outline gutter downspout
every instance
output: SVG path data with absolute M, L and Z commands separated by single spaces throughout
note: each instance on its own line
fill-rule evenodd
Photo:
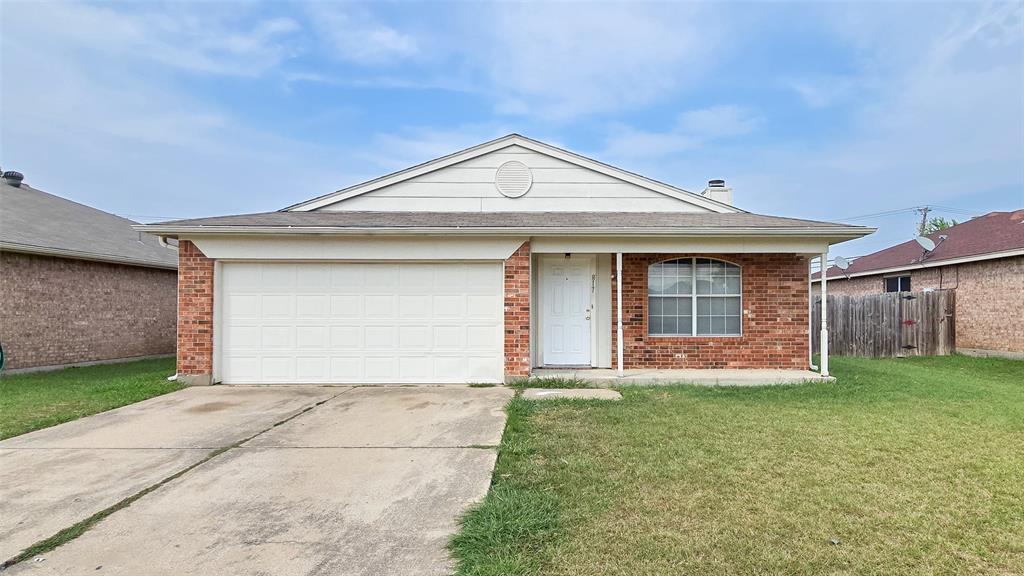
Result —
M 617 371 L 620 378 L 624 376 L 623 350 L 624 352 L 623 337 L 622 308 L 622 252 L 616 252 L 616 290 L 617 312 Z
M 828 340 L 827 309 L 827 274 L 828 248 L 821 255 L 821 325 L 820 342 L 821 340 L 820 363 L 820 375 L 823 377 L 829 377 L 828 365 L 829 361 Z
M 808 356 L 809 368 L 817 371 L 818 367 L 813 361 L 813 267 L 813 258 L 808 258 Z

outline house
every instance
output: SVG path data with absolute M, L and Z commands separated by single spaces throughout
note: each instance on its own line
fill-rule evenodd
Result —
M 179 240 L 178 378 L 194 383 L 404 383 L 501 382 L 530 375 L 533 368 L 547 366 L 638 368 L 752 368 L 807 369 L 809 362 L 809 258 L 828 252 L 828 245 L 867 235 L 870 228 L 752 214 L 731 206 L 731 190 L 715 180 L 703 194 L 695 194 L 514 134 L 274 212 L 165 222 L 136 228 Z
M 177 253 L 173 246 L 162 245 L 157 238 L 134 231 L 133 221 L 47 193 L 23 183 L 22 174 L 8 170 L 0 184 L 0 339 L 8 371 L 31 370 L 170 354 L 175 352 Z
M 956 343 L 958 351 L 970 354 L 1024 357 L 1024 325 L 1018 320 L 1024 312 L 1024 209 L 1011 212 L 992 212 L 927 236 L 936 246 L 927 252 L 916 241 L 911 240 L 853 260 L 845 272 L 833 266 L 827 271 L 827 293 L 832 294 L 861 295 L 887 292 L 955 289 Z M 816 273 L 814 279 L 816 291 L 821 280 Z

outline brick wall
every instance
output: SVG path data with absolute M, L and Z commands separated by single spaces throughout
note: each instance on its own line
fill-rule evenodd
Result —
M 212 371 L 213 337 L 213 311 L 214 289 L 213 283 L 214 261 L 208 258 L 191 241 L 180 241 L 179 247 L 177 359 L 177 371 L 189 383 L 207 383 Z
M 7 356 L 7 369 L 18 369 L 174 353 L 176 271 L 2 251 L 0 255 L 0 338 Z
M 956 289 L 956 348 L 1019 353 L 1024 353 L 1024 324 L 1017 320 L 1024 309 L 1024 256 L 1019 256 L 909 271 L 912 291 L 930 289 Z M 858 295 L 884 293 L 883 275 L 873 275 L 840 280 L 828 279 L 829 294 Z M 820 294 L 820 285 L 815 284 L 815 294 Z
M 807 260 L 802 256 L 790 254 L 751 254 L 735 255 L 683 254 L 623 254 L 623 299 L 624 369 L 647 368 L 669 369 L 690 368 L 753 368 L 806 369 L 808 365 L 808 325 Z M 654 262 L 693 256 L 723 259 L 741 266 L 743 304 L 742 337 L 675 337 L 649 336 L 647 329 L 647 267 Z M 614 257 L 612 271 L 612 315 L 616 317 Z M 612 338 L 613 367 L 617 362 L 617 340 L 613 325 Z
M 505 376 L 510 377 L 523 377 L 530 375 L 530 290 L 531 256 L 530 245 L 527 241 L 504 262 L 504 348 Z

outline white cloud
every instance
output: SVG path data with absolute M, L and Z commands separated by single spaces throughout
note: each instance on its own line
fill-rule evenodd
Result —
M 721 29 L 708 13 L 712 8 L 693 4 L 599 3 L 498 3 L 482 14 L 475 10 L 465 27 L 473 29 L 465 39 L 464 56 L 482 71 L 492 89 L 497 112 L 563 120 L 595 113 L 623 110 L 666 99 L 699 77 L 720 51 Z
M 651 160 L 673 156 L 686 152 L 691 152 L 718 140 L 747 134 L 755 130 L 762 122 L 761 118 L 745 108 L 732 105 L 717 105 L 711 107 L 686 111 L 678 115 L 675 125 L 664 131 L 645 131 L 621 124 L 613 126 L 606 140 L 602 156 L 614 160 L 646 159 Z
M 496 125 L 465 125 L 446 129 L 441 129 L 426 127 L 409 127 L 396 133 L 379 133 L 370 138 L 371 144 L 368 151 L 361 153 L 359 157 L 368 161 L 384 170 L 391 171 L 403 169 L 427 161 L 435 159 L 507 134 L 511 131 Z
M 175 9 L 171 12 L 146 9 L 141 11 L 121 11 L 109 7 L 74 3 L 43 2 L 39 3 L 10 3 L 5 5 L 7 33 L 29 29 L 48 30 L 59 36 L 59 40 L 71 50 L 82 50 L 119 61 L 152 62 L 194 72 L 254 76 L 262 73 L 293 54 L 291 38 L 301 28 L 296 21 L 286 18 L 271 18 L 259 20 L 246 26 L 236 21 L 237 13 L 224 14 L 208 10 L 197 13 L 189 11 L 187 6 L 169 5 Z M 39 44 L 40 35 L 32 39 Z
M 308 5 L 308 11 L 317 31 L 330 47 L 334 56 L 342 60 L 366 65 L 390 63 L 416 55 L 418 51 L 417 41 L 412 35 L 401 32 L 394 28 L 380 23 L 368 13 L 350 4 L 320 2 Z

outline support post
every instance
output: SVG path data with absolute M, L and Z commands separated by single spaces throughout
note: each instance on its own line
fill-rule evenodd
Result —
M 622 252 L 616 253 L 616 279 L 617 327 L 616 331 L 617 337 L 616 341 L 617 347 L 617 366 L 618 376 L 622 377 L 624 373 L 623 351 L 624 351 L 623 337 L 622 308 Z
M 829 376 L 829 361 L 828 338 L 827 311 L 827 285 L 828 251 L 827 250 L 821 254 L 821 311 L 820 350 L 820 374 L 823 378 Z

